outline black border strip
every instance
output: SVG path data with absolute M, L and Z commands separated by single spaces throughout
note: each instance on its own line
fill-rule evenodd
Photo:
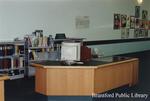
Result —
M 106 40 L 101 40 L 89 41 L 85 41 L 84 40 L 83 45 L 97 45 L 110 44 L 121 43 L 132 42 L 145 41 L 150 41 L 150 38 L 135 38 L 137 39 L 133 38 L 135 39 L 120 39 Z

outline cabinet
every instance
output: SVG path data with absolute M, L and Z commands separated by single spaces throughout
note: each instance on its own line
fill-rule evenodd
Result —
M 10 79 L 14 79 L 23 78 L 24 77 L 25 67 L 25 61 L 24 56 L 25 58 L 24 51 L 24 41 L 14 41 L 12 42 L 0 42 L 0 74 L 8 74 L 10 78 Z
M 137 84 L 138 82 L 138 64 L 139 60 L 136 58 L 130 58 L 132 59 L 128 59 L 109 62 L 103 61 L 98 61 L 92 62 L 94 61 L 89 61 L 87 64 L 81 65 L 65 66 L 58 62 L 52 64 L 51 61 L 40 62 L 32 63 L 32 66 L 36 67 L 35 84 L 35 91 L 42 94 L 49 96 L 88 96 L 94 94 L 102 93 L 111 90 L 125 85 L 129 85 L 129 87 L 130 87 Z
M 132 73 L 134 76 L 133 71 L 133 64 L 134 60 L 133 62 L 127 62 L 113 65 L 105 67 L 106 68 L 99 68 L 95 69 L 95 77 L 94 82 L 95 80 L 95 85 L 94 89 L 95 93 L 103 92 L 109 90 L 113 88 L 116 88 L 124 85 L 129 84 L 130 87 L 132 84 Z

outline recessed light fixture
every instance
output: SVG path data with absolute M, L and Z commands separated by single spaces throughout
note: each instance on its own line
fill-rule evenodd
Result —
M 143 0 L 137 0 L 137 1 L 139 5 L 143 3 Z

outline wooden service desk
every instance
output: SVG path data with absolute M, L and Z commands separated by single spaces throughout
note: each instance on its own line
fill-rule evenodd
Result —
M 9 78 L 9 77 L 4 75 L 0 75 L 0 101 L 4 101 L 4 80 L 10 79 Z
M 138 80 L 138 59 L 136 58 L 124 58 L 114 59 L 114 57 L 111 61 L 107 61 L 102 59 L 99 61 L 93 60 L 95 61 L 90 61 L 82 65 L 74 64 L 76 65 L 68 66 L 62 65 L 60 62 L 56 61 L 45 61 L 32 63 L 31 65 L 35 67 L 36 68 L 35 81 L 35 91 L 42 94 L 49 96 L 88 96 L 93 94 L 100 93 L 119 87 L 125 85 L 133 86 L 133 85 L 137 84 Z

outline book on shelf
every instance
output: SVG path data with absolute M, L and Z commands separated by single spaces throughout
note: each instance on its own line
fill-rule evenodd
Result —
M 11 59 L 9 58 L 5 58 L 3 61 L 3 65 L 5 69 L 10 69 L 11 67 Z
M 16 44 L 15 49 L 15 55 L 25 54 L 24 53 L 24 45 L 17 46 Z
M 24 67 L 24 57 L 18 57 L 20 58 L 15 58 L 13 61 L 13 67 L 15 68 L 19 68 L 17 69 L 22 68 Z
M 14 45 L 9 45 L 5 44 L 7 45 L 0 45 L 0 56 L 8 56 L 13 55 L 14 51 Z
M 47 47 L 48 45 L 48 41 L 49 43 L 48 38 L 47 36 L 39 36 L 29 35 L 25 38 L 27 38 L 28 44 L 30 47 Z
M 11 67 L 11 59 L 9 58 L 3 58 L 5 59 L 0 59 L 0 69 L 10 69 Z
M 4 45 L 0 45 L 0 56 L 4 56 L 5 55 L 4 52 Z
M 13 71 L 14 75 L 19 75 L 20 73 L 20 71 L 19 70 L 15 70 Z
M 5 55 L 8 56 L 13 55 L 14 51 L 14 45 L 6 45 L 5 48 Z
M 29 52 L 29 60 L 34 60 L 33 52 L 31 52 L 33 51 Z
M 0 59 L 0 69 L 3 69 L 3 59 Z
M 19 57 L 19 67 L 22 68 L 24 67 L 24 57 Z
M 14 68 L 18 68 L 19 64 L 18 59 L 16 57 L 13 61 L 13 66 Z
M 24 72 L 23 72 L 19 70 L 12 70 L 14 71 L 9 71 L 8 74 L 10 77 L 10 79 L 15 79 L 24 77 Z
M 43 39 L 44 38 L 40 37 L 38 39 L 38 47 L 41 47 L 42 45 Z
M 0 58 L 1 56 L 0 63 L 0 69 L 7 69 L 11 68 L 11 64 L 12 66 L 11 61 L 13 61 L 14 65 L 17 67 L 19 66 L 16 66 L 20 63 L 18 61 L 20 60 L 17 60 L 17 58 L 15 58 L 12 60 L 10 59 L 13 58 L 14 53 L 17 54 L 24 54 L 24 45 L 21 45 L 17 46 L 19 45 L 8 44 L 4 44 L 2 45 L 1 43 L 0 48 Z M 22 59 L 20 61 L 23 61 L 23 58 L 22 60 L 23 57 L 20 58 L 19 56 L 19 59 Z M 8 56 L 10 57 L 7 57 Z
M 14 42 L 1 42 L 0 45 L 0 73 L 7 74 L 11 77 L 19 76 L 16 78 L 21 77 L 19 78 L 24 77 L 20 75 L 24 75 L 24 68 L 23 68 L 25 65 L 25 58 L 24 60 L 25 54 L 24 56 L 25 52 L 24 52 L 25 50 L 25 46 L 24 41 L 19 41 L 21 42 L 12 41 Z
M 48 38 L 45 36 L 44 36 L 42 41 L 42 45 L 43 47 L 47 47 L 48 45 Z
M 3 48 L 1 44 L 0 47 L 0 56 L 3 56 Z

